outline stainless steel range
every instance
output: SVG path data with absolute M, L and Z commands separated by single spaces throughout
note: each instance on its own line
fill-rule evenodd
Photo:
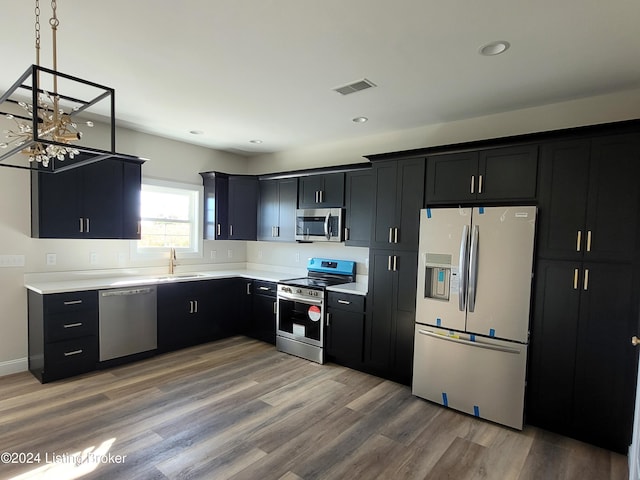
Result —
M 324 363 L 325 296 L 326 287 L 355 281 L 356 262 L 351 261 L 311 258 L 307 267 L 308 273 L 307 277 L 284 280 L 277 285 L 277 314 L 276 347 L 280 351 L 298 356 L 319 363 Z

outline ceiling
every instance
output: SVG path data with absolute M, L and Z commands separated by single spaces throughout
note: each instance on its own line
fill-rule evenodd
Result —
M 193 0 L 171 1 L 143 0 L 58 0 L 58 70 L 115 88 L 117 123 L 130 128 L 248 156 L 468 118 L 521 108 L 640 87 L 640 0 L 439 1 L 433 0 Z M 3 48 L 0 91 L 6 91 L 35 59 L 33 0 L 3 2 L 0 31 Z M 42 66 L 51 67 L 50 2 L 41 0 Z M 479 46 L 495 40 L 507 40 L 512 47 L 500 56 L 485 57 L 478 54 Z M 333 89 L 366 78 L 377 86 L 344 97 Z M 370 121 L 355 124 L 353 117 L 366 116 Z

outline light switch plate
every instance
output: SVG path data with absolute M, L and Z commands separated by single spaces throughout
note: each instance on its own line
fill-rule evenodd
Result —
M 46 264 L 49 265 L 56 265 L 57 261 L 57 255 L 54 253 L 48 253 L 50 254 L 46 254 Z

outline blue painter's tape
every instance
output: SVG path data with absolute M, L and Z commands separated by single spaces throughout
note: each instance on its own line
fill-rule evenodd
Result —
M 447 395 L 444 391 L 442 394 L 443 405 L 446 407 L 448 407 L 448 400 Z
M 442 270 L 441 269 L 438 273 L 438 282 L 444 282 L 445 280 L 445 272 Z
M 470 337 L 470 341 L 475 342 L 476 340 L 476 338 L 474 334 L 471 334 Z
M 489 336 L 491 337 L 495 337 L 495 329 L 490 329 L 489 332 Z
M 484 208 L 485 207 L 479 207 L 479 214 L 483 214 L 485 213 Z
M 432 216 L 431 209 L 429 208 L 427 208 L 426 211 L 427 218 L 430 219 Z
M 475 405 L 474 406 L 474 416 L 476 417 L 480 417 L 479 408 L 479 406 Z
M 436 318 L 436 324 L 439 328 L 441 326 L 442 322 L 441 318 Z

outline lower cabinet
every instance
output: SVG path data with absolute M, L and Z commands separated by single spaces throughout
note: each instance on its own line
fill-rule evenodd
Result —
M 28 335 L 29 369 L 35 377 L 44 383 L 76 375 L 94 370 L 98 361 L 98 291 L 88 291 L 41 295 L 29 290 L 28 295 L 28 316 L 29 330 Z
M 637 360 L 637 353 L 629 339 L 638 332 L 638 292 L 640 288 L 637 270 L 629 264 L 545 260 L 540 259 L 537 266 L 535 302 L 531 338 L 526 422 L 625 454 L 631 442 Z
M 364 360 L 367 370 L 378 375 L 409 385 L 412 378 L 416 290 L 417 264 L 417 252 L 379 249 L 370 249 L 369 284 L 368 295 L 369 301 L 366 317 Z
M 325 349 L 328 360 L 353 368 L 362 368 L 363 362 L 365 314 L 365 296 L 329 291 L 327 295 L 327 308 L 325 333 L 326 337 L 325 344 Z
M 241 297 L 246 294 L 243 288 L 244 283 L 240 278 L 203 280 L 158 285 L 158 351 L 165 352 L 214 340 L 241 333 L 244 329 L 246 300 Z
M 246 334 L 251 337 L 275 345 L 276 339 L 276 307 L 277 283 L 255 280 L 251 282 L 251 292 L 252 296 L 251 305 L 251 311 L 248 316 Z

